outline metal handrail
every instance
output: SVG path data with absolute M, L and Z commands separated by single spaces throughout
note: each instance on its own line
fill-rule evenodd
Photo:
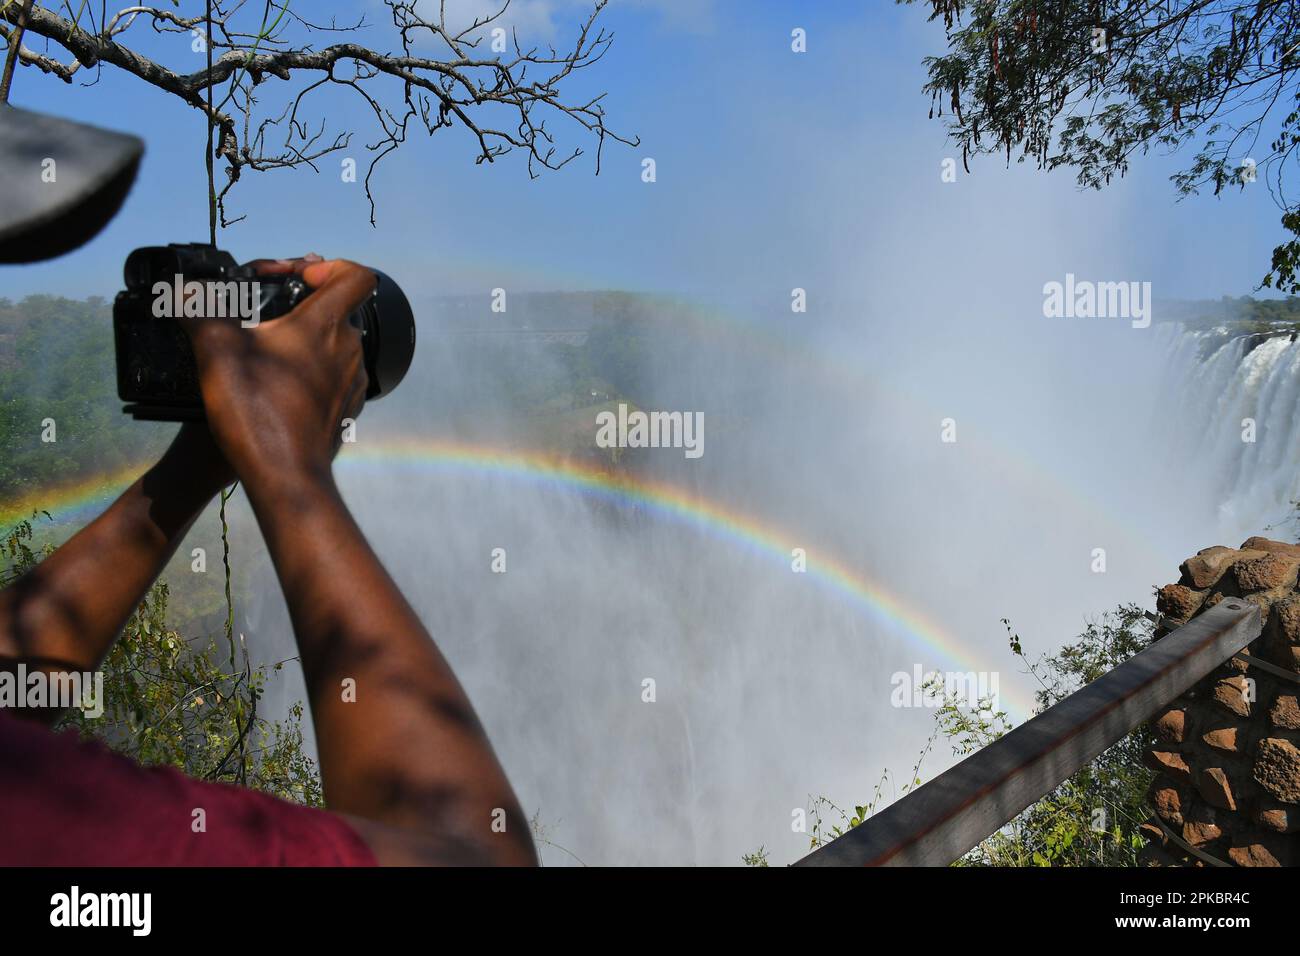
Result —
M 953 862 L 1084 766 L 1258 637 L 1261 629 L 1260 607 L 1241 599 L 1229 598 L 1158 640 L 1128 660 L 825 845 L 798 861 L 795 865 L 946 865 Z

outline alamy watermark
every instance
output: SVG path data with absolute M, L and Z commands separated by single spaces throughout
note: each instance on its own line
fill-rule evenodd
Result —
M 617 414 L 610 410 L 603 410 L 596 415 L 596 444 L 602 448 L 682 448 L 687 459 L 700 458 L 704 452 L 703 441 L 704 420 L 702 412 L 629 411 L 627 404 L 619 402 Z
M 935 671 L 923 672 L 922 666 L 917 662 L 911 672 L 897 671 L 891 677 L 891 706 L 898 708 L 938 708 L 950 701 L 978 707 L 979 713 L 991 715 L 1000 711 L 999 672 L 947 672 Z
M 147 892 L 114 893 L 106 892 L 83 892 L 74 884 L 67 893 L 57 893 L 51 896 L 50 926 L 61 928 L 90 927 L 130 927 L 134 936 L 149 936 L 151 931 L 152 895 Z
M 154 297 L 152 311 L 154 318 L 239 318 L 243 328 L 251 328 L 260 324 L 261 298 L 260 282 L 254 281 L 185 280 L 181 274 L 176 274 L 171 282 L 159 280 L 150 289 Z
M 1043 284 L 1043 315 L 1049 318 L 1129 318 L 1133 328 L 1147 328 L 1151 323 L 1151 283 L 1134 281 L 1100 282 L 1077 280 L 1073 273 L 1066 273 L 1064 284 L 1054 280 Z
M 19 662 L 13 670 L 0 671 L 0 710 L 30 708 L 81 709 L 88 718 L 99 718 L 104 712 L 103 672 L 90 672 L 29 670 L 25 663 Z

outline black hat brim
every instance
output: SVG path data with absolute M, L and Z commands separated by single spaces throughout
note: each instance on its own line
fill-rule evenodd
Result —
M 60 256 L 84 244 L 101 230 L 119 210 L 137 174 L 145 144 L 137 137 L 9 106 L 0 106 L 0 262 L 13 263 L 33 262 Z

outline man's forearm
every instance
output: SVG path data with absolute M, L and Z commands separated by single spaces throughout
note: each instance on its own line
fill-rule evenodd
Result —
M 327 473 L 311 479 L 269 474 L 266 481 L 245 484 L 275 565 L 292 618 L 311 701 L 326 798 L 331 809 L 419 832 L 437 828 L 461 842 L 470 856 L 475 848 L 511 862 L 530 862 L 533 850 L 527 823 L 465 693 L 419 620 L 364 539 Z
M 108 509 L 0 595 L 0 659 L 21 660 L 76 670 L 93 670 L 105 656 L 119 632 L 205 505 L 212 499 L 227 476 L 227 468 L 207 438 L 193 428 L 183 431 L 158 463 L 127 489 Z

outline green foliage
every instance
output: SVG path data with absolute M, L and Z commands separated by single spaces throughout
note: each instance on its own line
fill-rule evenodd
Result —
M 34 529 L 31 520 L 22 520 L 6 532 L 0 545 L 0 558 L 4 559 L 7 566 L 0 569 L 0 588 L 6 587 L 40 560 L 32 545 Z M 39 513 L 32 518 L 40 517 Z
M 1133 866 L 1145 841 L 1138 829 L 1146 816 L 1146 796 L 1153 774 L 1143 766 L 1142 757 L 1154 738 L 1145 724 L 1117 742 L 961 860 L 962 865 L 1026 866 Z M 1091 622 L 1075 642 L 1033 663 L 1017 651 L 1040 685 L 1036 695 L 1039 711 L 1054 705 L 1150 645 L 1151 625 L 1138 605 L 1123 605 Z M 1013 647 L 1020 642 L 1008 623 L 1004 622 Z
M 231 667 L 229 650 L 215 638 L 187 640 L 167 624 L 169 587 L 158 581 L 135 610 L 101 668 L 104 674 L 104 714 L 92 719 L 76 709 L 68 712 L 60 722 L 146 765 L 169 765 L 199 779 L 239 783 L 280 797 L 313 806 L 324 805 L 316 763 L 303 751 L 303 705 L 295 703 L 284 721 L 268 721 L 256 712 L 269 678 L 286 662 L 253 668 L 244 653 L 242 667 Z M 32 549 L 33 523 L 23 520 L 0 540 L 0 587 L 6 587 L 37 563 L 43 554 Z
M 32 295 L 16 304 L 0 297 L 0 449 L 0 500 L 15 497 L 27 487 L 55 484 L 121 469 L 160 452 L 172 431 L 166 426 L 133 422 L 120 413 L 116 390 L 111 310 L 103 299 L 72 300 L 54 296 Z M 42 421 L 49 418 L 57 424 L 57 443 L 41 442 Z
M 1282 211 L 1282 229 L 1300 237 L 1300 207 L 1285 198 L 1285 172 L 1300 142 L 1300 89 L 1295 81 L 1300 62 L 1300 25 L 1293 2 L 1208 3 L 1204 0 L 1049 2 L 1037 0 L 897 0 L 901 3 L 923 3 L 946 27 L 948 52 L 926 60 L 929 77 L 925 88 L 940 116 L 948 109 L 950 134 L 966 162 L 971 154 L 992 153 L 1034 162 L 1040 169 L 1073 168 L 1082 187 L 1101 188 L 1126 173 L 1133 158 L 1156 149 L 1170 154 L 1192 144 L 1197 150 L 1187 167 L 1172 177 L 1178 195 L 1189 195 L 1209 186 L 1217 196 L 1228 187 L 1269 189 Z M 1299 292 L 1300 238 L 1278 245 L 1261 286 Z
M 1146 794 L 1153 775 L 1143 766 L 1142 755 L 1153 739 L 1145 725 L 1120 740 L 954 864 L 962 866 L 1133 866 L 1145 841 L 1137 830 L 1146 815 Z M 1100 677 L 1150 644 L 1151 628 L 1140 607 L 1124 604 L 1089 623 L 1077 640 L 1054 654 L 1032 661 L 1024 653 L 1020 638 L 1005 619 L 1010 651 L 1024 662 L 1039 685 L 1035 698 L 1040 712 Z M 925 694 L 941 701 L 936 713 L 934 730 L 922 750 L 900 797 L 921 783 L 920 768 L 936 741 L 946 741 L 954 755 L 962 758 L 990 744 L 1012 729 L 1006 714 L 994 708 L 990 699 L 970 700 L 954 695 L 935 677 L 922 687 Z M 869 801 L 849 812 L 822 795 L 810 803 L 810 849 L 816 849 L 865 821 L 881 806 L 883 790 L 891 777 L 886 769 Z M 751 866 L 757 855 L 748 854 L 743 860 Z
M 1297 269 L 1300 269 L 1300 238 L 1296 238 L 1278 245 L 1273 251 L 1270 270 L 1262 282 L 1263 287 L 1276 287 L 1293 293 L 1300 289 L 1300 283 L 1297 279 Z M 1281 221 L 1282 227 L 1294 235 L 1300 237 L 1300 209 L 1289 209 L 1283 215 Z
M 1254 334 L 1276 334 L 1286 332 L 1300 331 L 1300 297 L 1292 296 L 1284 298 L 1263 299 L 1246 296 L 1233 297 L 1224 296 L 1216 300 L 1168 301 L 1163 309 L 1169 318 L 1194 329 L 1224 328 L 1229 335 Z

